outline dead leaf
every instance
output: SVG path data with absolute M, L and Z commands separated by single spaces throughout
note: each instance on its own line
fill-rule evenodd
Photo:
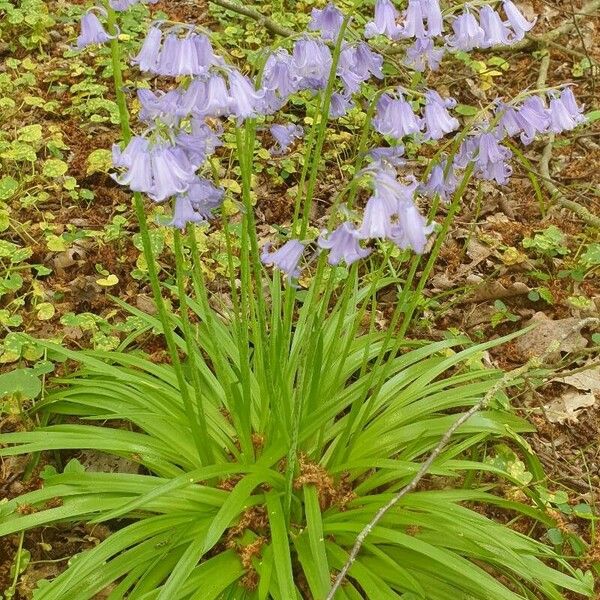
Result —
M 557 345 L 556 351 L 549 353 L 545 358 L 546 362 L 553 363 L 560 361 L 561 353 L 568 353 L 581 350 L 588 345 L 588 340 L 580 334 L 580 330 L 572 330 L 580 323 L 580 319 L 570 318 L 555 320 L 550 319 L 542 312 L 537 312 L 525 325 L 537 325 L 534 329 L 516 339 L 513 348 L 523 361 L 540 356 L 547 352 L 552 343 Z
M 518 281 L 512 283 L 507 287 L 498 281 L 483 281 L 464 302 L 481 302 L 511 297 L 528 294 L 531 290 L 526 284 Z
M 554 400 L 545 407 L 545 410 L 548 420 L 553 423 L 577 422 L 578 418 L 578 413 L 584 408 L 588 408 L 594 406 L 600 393 L 600 368 L 594 368 L 561 378 L 556 378 L 551 381 L 564 384 L 568 387 L 560 397 Z

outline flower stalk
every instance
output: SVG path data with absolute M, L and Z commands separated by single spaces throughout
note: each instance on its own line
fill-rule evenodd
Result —
M 194 433 L 193 437 L 200 462 L 206 465 L 209 458 L 205 444 L 208 440 L 199 423 L 205 423 L 201 400 L 195 408 L 190 392 L 189 386 L 184 373 L 173 331 L 173 325 L 166 307 L 162 294 L 156 259 L 154 255 L 145 209 L 143 197 L 138 191 L 133 193 L 135 211 L 139 226 L 144 258 L 147 266 L 149 279 L 158 316 L 161 324 L 169 355 L 174 369 L 185 410 L 188 415 Z M 117 34 L 117 15 L 108 1 L 104 1 L 107 12 L 107 31 L 114 36 L 110 41 L 113 78 L 117 105 L 119 110 L 121 134 L 125 145 L 131 140 L 132 135 L 126 98 L 123 87 L 123 80 L 120 45 Z

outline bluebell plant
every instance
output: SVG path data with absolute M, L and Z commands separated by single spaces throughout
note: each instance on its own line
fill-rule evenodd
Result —
M 511 1 L 446 7 L 434 0 L 374 1 L 374 11 L 359 20 L 359 1 L 348 14 L 331 3 L 313 10 L 307 30 L 267 51 L 254 66 L 232 64 L 219 51 L 214 36 L 194 25 L 161 20 L 152 23 L 132 64 L 149 79 L 172 80 L 165 87 L 137 90 L 139 127 L 132 127 L 123 82 L 118 17 L 137 0 L 104 0 L 83 15 L 77 47 L 109 43 L 123 141 L 113 147 L 114 182 L 131 190 L 157 314 L 119 303 L 165 341 L 170 361 L 160 364 L 142 350 L 125 345 L 115 352 L 74 351 L 42 340 L 48 353 L 81 365 L 32 409 L 43 415 L 36 430 L 0 435 L 0 456 L 40 451 L 87 448 L 125 458 L 141 468 L 135 473 L 96 473 L 72 465 L 61 473 L 47 466 L 42 488 L 0 505 L 0 536 L 59 521 L 111 522 L 118 530 L 36 591 L 38 600 L 89 600 L 104 592 L 110 600 L 427 599 L 472 598 L 478 600 L 564 599 L 563 589 L 592 597 L 593 579 L 550 546 L 493 521 L 472 507 L 484 503 L 549 528 L 556 524 L 537 490 L 485 458 L 503 437 L 522 454 L 535 481 L 543 480 L 543 470 L 521 435 L 532 427 L 511 412 L 499 385 L 501 374 L 482 363 L 483 352 L 513 337 L 473 345 L 466 337 L 449 335 L 438 342 L 408 339 L 407 333 L 433 265 L 472 178 L 505 185 L 510 177 L 515 138 L 528 145 L 538 136 L 571 130 L 586 121 L 570 87 L 527 91 L 512 99 L 498 99 L 464 123 L 455 99 L 419 84 L 408 88 L 387 75 L 385 45 L 410 71 L 441 70 L 447 54 L 518 43 L 533 26 Z M 258 131 L 275 161 L 301 143 L 305 156 L 290 223 L 283 225 L 279 239 L 259 244 L 251 189 Z M 349 181 L 341 183 L 319 231 L 310 221 L 328 131 L 356 107 L 366 110 Z M 450 427 L 477 405 L 482 408 L 450 437 L 431 465 L 431 485 L 408 493 L 371 531 L 341 587 L 332 590 L 332 577 L 344 568 L 357 535 L 398 490 L 407 485 Z M 209 296 L 195 226 L 221 218 L 227 250 L 229 286 L 227 303 Z M 150 233 L 146 200 L 169 204 L 175 267 L 174 284 L 162 283 Z M 225 132 L 233 138 L 241 182 L 236 249 L 216 166 Z M 279 116 L 296 93 L 311 97 L 315 111 L 306 129 Z M 379 292 L 389 287 L 398 293 L 390 320 L 379 327 Z M 420 167 L 407 158 L 406 147 L 433 147 L 433 157 Z M 523 503 L 496 492 L 490 478 L 496 477 L 519 490 Z M 408 269 L 402 279 L 389 264 L 399 251 Z M 375 84 L 379 90 L 365 103 L 365 83 Z M 178 300 L 177 309 L 166 306 L 165 290 Z

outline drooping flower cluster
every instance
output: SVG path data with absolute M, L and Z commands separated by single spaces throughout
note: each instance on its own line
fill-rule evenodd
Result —
M 394 98 L 389 94 L 383 94 L 377 103 L 377 113 L 373 121 L 373 126 L 380 133 L 398 139 L 411 135 L 418 134 L 425 130 L 424 139 L 436 140 L 459 128 L 459 123 L 457 119 L 449 114 L 448 109 L 456 106 L 456 102 L 453 98 L 444 99 L 434 90 L 425 91 L 425 103 L 422 119 L 416 116 L 410 103 L 405 99 L 400 89 Z
M 549 107 L 547 108 L 541 96 L 530 96 L 517 106 L 508 106 L 502 103 L 498 104 L 497 111 L 500 115 L 500 126 L 509 138 L 519 135 L 521 142 L 527 145 L 531 143 L 536 135 L 550 132 L 555 133 L 560 133 L 564 131 L 569 131 L 585 121 L 583 113 L 583 107 L 578 106 L 571 88 L 567 87 L 559 94 L 554 91 L 549 92 Z
M 463 13 L 454 19 L 452 23 L 453 35 L 446 37 L 447 46 L 454 50 L 460 50 L 467 51 L 478 48 L 488 48 L 498 45 L 512 45 L 522 40 L 527 32 L 532 29 L 535 23 L 527 21 L 515 4 L 510 0 L 503 0 L 503 7 L 507 20 L 503 21 L 499 13 L 487 5 L 481 7 L 479 11 L 479 23 L 472 9 L 467 5 Z
M 133 62 L 146 74 L 178 78 L 178 85 L 165 91 L 138 90 L 139 118 L 147 127 L 145 134 L 134 136 L 125 148 L 114 146 L 115 180 L 159 203 L 173 197 L 174 205 L 171 225 L 178 228 L 208 220 L 223 201 L 224 192 L 199 174 L 219 145 L 225 119 L 235 119 L 238 127 L 247 118 L 263 118 L 275 143 L 270 149 L 271 156 L 283 155 L 304 132 L 294 123 L 269 123 L 270 117 L 279 111 L 295 93 L 318 94 L 333 84 L 328 118 L 341 118 L 353 107 L 365 81 L 384 78 L 384 57 L 363 40 L 338 40 L 345 25 L 343 14 L 332 2 L 312 12 L 309 30 L 286 47 L 275 49 L 267 58 L 259 77 L 255 81 L 217 56 L 208 36 L 191 26 L 154 22 Z M 546 97 L 533 95 L 517 103 L 497 102 L 494 111 L 456 139 L 454 154 L 441 154 L 428 167 L 421 183 L 410 170 L 404 156 L 404 142 L 413 145 L 440 140 L 458 130 L 461 124 L 451 113 L 457 102 L 430 89 L 403 89 L 378 95 L 372 127 L 392 145 L 373 148 L 367 155 L 371 164 L 356 175 L 368 178 L 372 192 L 362 212 L 346 210 L 343 222 L 316 239 L 316 247 L 327 252 L 330 264 L 351 264 L 371 254 L 373 240 L 385 240 L 418 253 L 424 252 L 433 226 L 418 210 L 419 198 L 435 198 L 447 203 L 455 193 L 469 164 L 475 177 L 505 185 L 512 172 L 507 138 L 519 137 L 524 144 L 531 143 L 536 135 L 571 130 L 586 119 L 570 88 L 550 92 Z M 502 0 L 502 14 L 489 6 L 471 7 L 465 4 L 460 15 L 448 18 L 453 32 L 445 36 L 445 20 L 438 0 L 410 0 L 401 14 L 390 0 L 376 0 L 373 20 L 366 24 L 365 39 L 383 35 L 394 41 L 409 40 L 403 64 L 416 71 L 438 68 L 446 50 L 466 50 L 518 43 L 532 27 L 511 0 Z M 299 276 L 302 257 L 311 244 L 310 240 L 290 239 L 274 252 L 267 243 L 261 257 L 265 264 L 275 266 L 291 277 Z M 103 8 L 85 13 L 77 47 L 105 43 L 113 38 L 105 30 L 99 17 L 107 16 Z M 113 10 L 126 10 L 139 0 L 109 0 Z M 334 73 L 333 46 L 339 41 L 340 52 Z

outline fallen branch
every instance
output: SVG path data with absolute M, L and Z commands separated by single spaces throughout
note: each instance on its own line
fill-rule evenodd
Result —
M 539 169 L 543 185 L 550 194 L 553 201 L 577 215 L 581 220 L 594 227 L 600 227 L 600 218 L 592 213 L 579 203 L 566 197 L 558 187 L 553 182 L 550 172 L 549 164 L 552 157 L 552 152 L 555 134 L 551 134 L 543 151 L 539 164 Z M 537 88 L 542 90 L 545 86 L 550 62 L 550 54 L 546 53 L 542 57 L 539 74 L 537 80 Z
M 260 24 L 273 33 L 285 37 L 290 37 L 296 35 L 296 32 L 279 24 L 271 18 L 265 16 L 257 10 L 245 5 L 242 5 L 237 2 L 229 0 L 209 0 L 219 6 L 255 20 Z
M 393 496 L 391 500 L 378 510 L 374 517 L 360 532 L 346 562 L 336 578 L 325 600 L 333 600 L 335 595 L 356 559 L 365 540 L 389 510 L 393 508 L 406 494 L 415 490 L 420 481 L 427 473 L 435 460 L 440 454 L 456 431 L 487 404 L 500 390 L 513 384 L 531 370 L 542 366 L 546 357 L 556 350 L 557 343 L 558 346 L 574 332 L 593 324 L 597 324 L 599 320 L 594 318 L 588 318 L 580 321 L 559 339 L 550 344 L 545 352 L 539 357 L 530 359 L 526 364 L 506 374 L 494 384 L 484 397 L 458 419 L 453 424 L 446 432 L 438 444 L 422 464 L 419 470 L 409 483 Z
M 554 140 L 554 135 L 552 134 L 543 150 L 539 165 L 539 169 L 543 185 L 550 194 L 553 201 L 560 206 L 569 210 L 575 214 L 583 221 L 589 225 L 595 227 L 600 228 L 600 218 L 592 213 L 582 205 L 577 202 L 566 197 L 558 187 L 554 183 L 550 175 L 549 164 L 552 157 L 552 153 Z

